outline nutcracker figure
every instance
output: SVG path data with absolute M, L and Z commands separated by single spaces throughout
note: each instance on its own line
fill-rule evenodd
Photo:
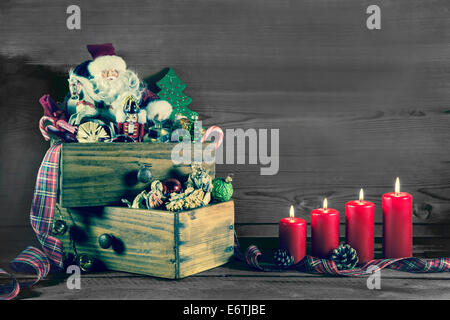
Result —
M 147 120 L 147 115 L 145 110 L 139 108 L 138 101 L 135 96 L 129 96 L 124 99 L 123 112 L 117 117 L 118 123 L 117 121 L 118 130 L 119 134 L 123 134 L 132 138 L 137 142 L 141 142 L 143 138 L 145 132 L 144 131 L 145 124 Z

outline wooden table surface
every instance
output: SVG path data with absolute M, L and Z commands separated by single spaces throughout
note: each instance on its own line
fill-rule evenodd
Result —
M 78 0 L 82 13 L 82 30 L 68 30 L 66 26 L 68 2 L 55 0 L 39 1 L 17 0 L 0 2 L 0 75 L 3 80 L 0 89 L 1 128 L 0 151 L 0 267 L 4 267 L 29 244 L 38 245 L 29 224 L 29 212 L 37 171 L 48 144 L 41 137 L 37 125 L 43 111 L 37 100 L 47 93 L 60 102 L 68 91 L 67 80 L 69 69 L 90 58 L 85 44 L 112 42 L 129 67 L 144 78 L 168 66 L 172 66 L 187 86 L 184 92 L 193 99 L 192 109 L 200 114 L 205 126 L 217 125 L 224 129 L 280 129 L 279 172 L 273 176 L 260 175 L 261 164 L 225 164 L 217 166 L 218 177 L 234 172 L 237 234 L 244 237 L 277 237 L 279 219 L 286 216 L 292 203 L 296 209 L 296 215 L 309 221 L 310 211 L 320 206 L 324 196 L 328 197 L 329 205 L 341 211 L 341 235 L 344 231 L 344 204 L 357 196 L 360 186 L 365 188 L 366 198 L 376 204 L 375 223 L 376 246 L 380 247 L 382 232 L 381 194 L 392 190 L 395 177 L 401 177 L 402 189 L 414 195 L 414 255 L 445 256 L 450 254 L 450 161 L 449 157 L 450 137 L 450 58 L 450 36 L 449 1 L 396 0 L 379 2 L 382 12 L 382 30 L 368 30 L 366 25 L 368 1 L 354 0 L 341 1 L 317 0 L 295 1 L 201 1 L 143 0 L 131 2 Z M 340 299 L 428 299 L 449 298 L 449 274 L 411 274 L 382 270 L 381 290 L 367 290 L 365 278 L 338 278 L 295 273 L 264 273 L 251 271 L 236 262 L 178 281 L 173 281 L 115 272 L 83 275 L 81 290 L 67 290 L 63 275 L 52 275 L 37 285 L 20 293 L 19 299 Z
M 261 272 L 249 270 L 246 266 L 238 262 L 232 262 L 223 266 L 180 280 L 169 280 L 120 272 L 106 272 L 81 275 L 81 290 L 69 290 L 66 285 L 66 274 L 53 274 L 33 287 L 23 290 L 19 295 L 18 299 L 91 299 L 156 299 L 166 300 L 170 299 L 181 300 L 202 299 L 224 300 L 265 300 L 280 299 L 284 300 L 301 299 L 450 299 L 450 273 L 428 274 L 413 274 L 390 270 L 381 270 L 381 290 L 369 290 L 366 285 L 367 277 L 354 277 L 350 278 L 313 275 L 294 271 L 286 272 Z
M 37 285 L 20 291 L 18 299 L 68 299 L 72 300 L 83 299 L 153 299 L 166 300 L 171 299 L 180 300 L 203 299 L 224 300 L 265 300 L 279 299 L 283 300 L 306 299 L 450 299 L 450 273 L 417 274 L 388 270 L 381 270 L 381 290 L 371 290 L 367 289 L 367 277 L 338 277 L 308 274 L 296 271 L 276 272 L 266 272 L 254 271 L 241 262 L 234 260 L 227 264 L 180 280 L 169 280 L 121 272 L 110 271 L 97 273 L 81 274 L 81 290 L 69 290 L 66 285 L 67 273 L 51 274 Z M 9 262 L 19 254 L 26 246 L 31 245 L 39 247 L 32 232 L 21 231 L 16 232 L 11 228 L 0 231 L 0 268 L 7 268 Z M 267 256 L 271 249 L 262 247 L 264 241 L 255 242 Z M 249 242 L 241 238 L 241 247 L 246 247 Z M 19 281 L 30 277 L 16 274 Z

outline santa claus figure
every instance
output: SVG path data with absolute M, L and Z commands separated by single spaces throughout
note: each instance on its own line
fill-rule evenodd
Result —
M 67 103 L 68 110 L 72 115 L 69 122 L 72 124 L 77 125 L 86 118 L 95 118 L 116 123 L 123 120 L 124 102 L 128 97 L 133 96 L 137 102 L 137 107 L 143 110 L 146 110 L 147 120 L 157 120 L 161 121 L 169 118 L 172 112 L 172 107 L 169 102 L 162 100 L 155 94 L 146 89 L 143 84 L 135 73 L 127 68 L 125 61 L 120 57 L 116 55 L 114 48 L 111 44 L 100 44 L 96 45 L 87 45 L 88 50 L 92 56 L 93 60 L 83 63 L 70 73 L 69 86 L 71 93 Z

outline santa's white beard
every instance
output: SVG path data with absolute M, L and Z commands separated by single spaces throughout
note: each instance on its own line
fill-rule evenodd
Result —
M 122 99 L 130 95 L 134 95 L 139 101 L 141 97 L 141 89 L 140 82 L 137 76 L 129 70 L 119 72 L 119 76 L 115 79 L 109 80 L 101 76 L 96 76 L 93 81 L 94 85 L 95 95 L 95 100 L 100 101 L 104 101 L 105 104 L 110 105 L 120 103 L 123 101 L 117 101 L 118 99 Z

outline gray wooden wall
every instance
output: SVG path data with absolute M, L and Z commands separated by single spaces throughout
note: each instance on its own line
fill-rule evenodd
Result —
M 381 236 L 381 194 L 392 190 L 395 177 L 400 176 L 403 190 L 412 193 L 415 199 L 414 228 L 415 253 L 441 254 L 450 252 L 450 23 L 448 0 L 383 0 L 366 1 L 356 0 L 334 1 L 330 0 L 192 1 L 1 1 L 0 6 L 0 153 L 0 233 L 14 235 L 14 239 L 29 238 L 28 216 L 37 169 L 48 144 L 41 138 L 37 123 L 43 112 L 37 100 L 47 92 L 60 100 L 65 90 L 68 69 L 89 58 L 85 44 L 113 42 L 117 51 L 140 76 L 146 77 L 167 66 L 172 66 L 187 85 L 185 93 L 193 98 L 192 109 L 199 112 L 206 125 L 216 124 L 224 128 L 280 128 L 280 172 L 274 176 L 260 176 L 258 165 L 222 165 L 217 168 L 219 174 L 235 173 L 236 229 L 240 236 L 277 237 L 277 220 L 287 215 L 290 204 L 295 204 L 297 215 L 309 219 L 309 213 L 327 195 L 330 206 L 340 210 L 344 229 L 344 203 L 356 197 L 361 186 L 365 188 L 367 199 L 376 202 L 376 235 Z M 366 8 L 371 4 L 380 5 L 382 12 L 382 30 L 370 31 L 366 28 Z M 82 29 L 70 31 L 66 28 L 66 7 L 77 3 L 82 9 Z M 431 205 L 431 210 L 424 210 L 425 205 Z

